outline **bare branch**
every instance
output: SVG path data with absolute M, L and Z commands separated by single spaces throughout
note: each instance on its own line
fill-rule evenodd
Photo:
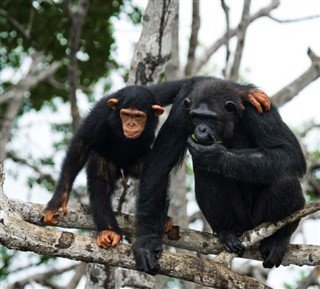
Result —
M 39 178 L 43 180 L 45 180 L 54 185 L 56 182 L 54 178 L 49 174 L 48 173 L 44 173 L 39 167 L 35 165 L 30 163 L 29 160 L 22 158 L 16 155 L 14 152 L 10 151 L 7 153 L 7 157 L 13 160 L 14 162 L 22 164 L 27 166 L 39 174 Z
M 226 44 L 229 39 L 235 36 L 238 32 L 238 28 L 234 29 L 230 29 L 228 33 L 227 32 L 213 44 L 208 48 L 207 48 L 198 60 L 195 67 L 196 71 L 200 70 L 201 67 L 207 63 L 207 62 L 210 58 L 221 46 Z M 253 15 L 249 17 L 248 22 L 249 24 L 262 17 L 268 16 L 271 11 L 275 9 L 280 5 L 280 1 L 278 0 L 273 0 L 275 1 L 270 1 L 269 5 L 263 8 L 258 11 Z
M 81 262 L 76 268 L 74 274 L 74 275 L 67 286 L 66 289 L 76 289 L 76 288 L 80 281 L 83 275 L 85 274 L 87 265 L 86 263 Z
M 166 81 L 173 80 L 181 79 L 182 78 L 182 73 L 180 69 L 179 46 L 179 13 L 176 13 L 172 29 L 172 37 L 171 39 L 172 43 L 171 56 L 165 68 L 165 77 Z M 179 7 L 179 2 L 178 1 L 178 5 Z M 180 8 L 178 7 L 177 7 L 178 10 Z
M 270 15 L 267 16 L 267 17 L 279 23 L 292 23 L 306 21 L 316 19 L 320 17 L 320 15 L 315 15 L 303 17 L 294 19 L 290 19 L 282 20 L 276 18 Z
M 273 102 L 279 107 L 283 105 L 293 99 L 298 93 L 315 80 L 320 77 L 320 57 L 318 56 L 309 48 L 308 50 L 308 54 L 311 60 L 311 65 L 305 72 L 292 82 L 278 92 L 274 95 L 272 97 Z
M 54 74 L 62 64 L 60 62 L 56 62 L 52 63 L 50 67 L 44 70 L 40 65 L 44 57 L 43 53 L 37 52 L 32 55 L 32 61 L 28 72 L 26 76 L 20 80 L 16 86 L 10 90 L 5 92 L 1 95 L 0 99 L 10 100 L 7 108 L 5 112 L 1 128 L 0 137 L 0 162 L 3 162 L 6 157 L 5 147 L 8 142 L 10 137 L 10 133 L 14 119 L 18 114 L 22 105 L 25 92 L 30 90 L 40 82 L 44 80 Z
M 32 251 L 38 254 L 43 254 L 51 256 L 62 257 L 86 262 L 102 264 L 130 269 L 137 270 L 130 245 L 125 244 L 121 244 L 114 248 L 108 250 L 104 250 L 98 247 L 94 239 L 87 237 L 67 232 L 47 229 L 21 221 L 17 222 L 11 215 L 2 210 L 2 206 L 0 206 L 1 225 L 0 226 L 0 243 L 10 249 Z M 203 260 L 189 256 L 185 256 L 181 254 L 171 253 L 164 251 L 159 261 L 159 274 L 173 277 L 190 281 L 207 286 L 223 288 L 256 289 L 271 288 L 261 284 L 253 279 L 231 271 L 225 267 L 208 260 Z
M 238 27 L 237 40 L 237 44 L 235 53 L 232 68 L 231 66 L 230 73 L 227 75 L 227 79 L 234 80 L 232 81 L 237 81 L 239 76 L 239 71 L 243 52 L 244 48 L 247 29 L 250 23 L 248 22 L 251 2 L 251 0 L 248 0 L 243 2 L 243 8 L 242 17 L 240 23 Z
M 198 43 L 198 34 L 200 27 L 200 1 L 198 0 L 193 0 L 192 5 L 192 19 L 191 34 L 189 42 L 189 48 L 186 67 L 185 68 L 185 76 L 192 76 L 196 73 L 195 66 L 195 53 Z
M 37 175 L 38 180 L 43 180 L 48 182 L 52 184 L 52 185 L 56 185 L 56 179 L 50 174 L 45 172 L 38 166 L 33 163 L 31 163 L 29 159 L 23 158 L 12 151 L 8 151 L 10 152 L 7 152 L 7 158 L 9 158 L 13 161 L 17 163 L 22 164 L 30 168 L 35 171 L 38 175 L 38 177 Z M 80 190 L 74 189 L 73 187 L 72 192 L 75 196 L 80 202 L 83 201 L 84 193 Z
M 32 4 L 31 6 L 30 8 L 30 12 L 28 24 L 26 31 L 26 36 L 27 34 L 28 38 L 30 38 L 33 25 L 34 18 L 36 13 L 35 14 L 35 9 Z
M 31 41 L 30 35 L 31 35 L 28 30 L 29 29 L 25 30 L 25 28 L 20 23 L 20 22 L 16 20 L 16 19 L 9 15 L 8 11 L 4 10 L 5 9 L 0 9 L 0 16 L 2 16 L 6 18 L 11 24 L 11 25 L 17 29 L 26 40 Z
M 166 236 L 164 239 L 165 244 L 179 248 L 197 252 L 205 255 L 212 254 L 218 254 L 223 251 L 223 247 L 215 235 L 207 232 L 201 232 L 193 230 L 180 228 L 180 239 L 176 241 L 169 240 Z M 89 207 L 78 203 L 69 202 L 68 207 L 68 214 L 65 216 L 59 211 L 59 221 L 58 226 L 64 228 L 72 228 L 94 230 L 94 224 L 90 215 Z M 286 266 L 293 264 L 300 266 L 305 265 L 315 266 L 316 265 L 320 265 L 320 247 L 312 245 L 290 245 L 284 259 L 282 265 Z M 44 205 L 24 202 L 17 200 L 10 200 L 11 205 L 22 216 L 25 221 L 42 226 L 43 224 L 41 221 L 43 211 L 45 207 Z M 135 236 L 134 227 L 135 225 L 133 215 L 119 214 L 117 212 L 117 220 L 124 233 L 129 236 Z M 253 259 L 262 261 L 262 259 L 256 247 L 251 247 L 246 250 L 243 258 Z
M 306 126 L 303 130 L 298 132 L 298 136 L 299 138 L 303 138 L 312 130 L 316 128 L 320 128 L 320 123 L 316 123 L 312 121 L 311 123 Z
M 308 287 L 312 285 L 316 285 L 320 286 L 320 283 L 318 278 L 320 277 L 320 266 L 316 266 L 306 278 L 302 281 L 301 282 L 297 288 L 298 289 L 305 289 L 310 288 Z
M 76 269 L 78 267 L 78 263 L 64 268 L 56 269 L 51 270 L 44 273 L 39 273 L 32 275 L 20 280 L 13 283 L 6 288 L 8 289 L 23 288 L 27 285 L 33 282 L 36 282 L 41 284 L 48 279 L 53 276 L 62 274 L 69 271 Z M 52 283 L 51 286 L 52 288 Z
M 229 61 L 230 55 L 230 18 L 229 12 L 230 8 L 227 5 L 224 0 L 221 0 L 221 5 L 223 10 L 225 14 L 226 22 L 226 39 L 227 37 L 226 46 L 226 57 L 225 70 L 224 68 L 223 75 L 226 76 L 227 74 L 227 69 Z
M 79 49 L 80 38 L 85 18 L 87 14 L 89 7 L 89 0 L 78 0 L 76 5 L 72 5 L 68 0 L 63 0 L 63 6 L 70 18 L 72 23 L 69 40 L 69 46 L 70 50 L 69 54 L 68 77 L 69 99 L 71 107 L 72 125 L 73 132 L 79 127 L 81 118 L 77 102 L 76 91 L 79 85 L 78 82 L 78 61 L 76 55 Z

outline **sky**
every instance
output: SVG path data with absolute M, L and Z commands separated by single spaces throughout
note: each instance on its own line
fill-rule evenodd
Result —
M 256 21 L 249 27 L 241 69 L 241 73 L 251 82 L 257 85 L 268 94 L 272 95 L 299 76 L 310 66 L 310 61 L 306 51 L 309 47 L 320 57 L 320 18 L 303 22 L 280 24 L 264 17 Z M 42 155 L 50 153 L 49 148 L 54 137 L 48 128 L 48 122 L 69 119 L 69 107 L 61 104 L 60 109 L 62 114 L 58 115 L 47 111 L 41 115 L 30 114 L 19 122 L 25 129 L 14 138 L 19 141 L 11 144 L 12 148 L 25 148 L 27 154 Z M 301 92 L 295 99 L 281 108 L 280 112 L 284 120 L 293 128 L 300 127 L 311 119 L 320 122 L 320 78 Z M 223 34 L 225 30 L 224 14 L 221 9 L 219 0 L 202 0 L 200 4 L 201 14 L 201 25 L 199 39 L 201 45 L 206 46 Z M 114 19 L 116 31 L 117 49 L 115 55 L 124 66 L 129 67 L 135 44 L 138 40 L 141 32 L 140 27 L 133 27 L 124 15 L 118 20 Z M 272 12 L 273 16 L 283 20 L 294 19 L 314 15 L 320 15 L 320 0 L 284 0 L 278 9 Z M 8 163 L 11 173 L 6 176 L 5 191 L 9 197 L 37 201 L 43 203 L 49 201 L 50 195 L 34 188 L 31 196 L 29 188 L 24 184 L 15 180 L 15 175 L 23 176 L 22 170 L 13 171 L 13 167 Z M 181 62 L 185 63 L 187 45 L 190 34 L 191 10 L 191 0 L 181 0 L 180 5 L 180 30 Z M 293 280 L 299 277 L 295 268 L 289 268 L 281 267 L 272 273 L 270 283 L 275 289 L 282 288 L 283 282 L 287 281 L 292 284 Z M 230 12 L 231 28 L 237 23 L 241 14 L 242 0 L 227 1 L 231 9 Z M 309 138 L 308 145 L 319 148 L 320 140 L 320 131 L 314 131 Z M 209 62 L 213 64 L 223 65 L 225 56 L 223 48 Z M 120 74 L 112 74 L 113 84 L 112 91 L 124 86 Z M 319 223 L 308 222 L 306 231 L 313 232 L 320 232 Z M 320 236 L 313 233 L 308 236 L 307 242 L 320 245 Z M 252 7 L 254 11 L 270 2 L 266 0 L 260 0 L 252 2 Z M 88 110 L 88 106 L 84 96 L 79 95 L 80 105 L 84 115 Z M 135 0 L 134 2 L 143 7 L 147 4 L 147 0 Z M 103 92 L 97 89 L 97 99 L 103 96 Z M 32 128 L 36 128 L 37 133 L 33 132 Z M 202 50 L 197 50 L 198 56 Z M 58 159 L 62 160 L 62 154 Z

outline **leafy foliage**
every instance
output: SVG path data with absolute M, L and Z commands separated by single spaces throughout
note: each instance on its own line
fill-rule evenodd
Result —
M 55 85 L 50 82 L 44 82 L 34 88 L 31 94 L 31 97 L 26 105 L 31 108 L 40 109 L 45 102 L 56 96 L 60 96 L 67 101 L 67 91 L 66 87 L 68 64 L 68 42 L 71 26 L 71 20 L 63 8 L 63 4 L 61 0 L 32 0 L 34 1 L 17 0 L 13 1 L 5 0 L 0 3 L 1 15 L 0 22 L 2 29 L 0 36 L 1 45 L 0 54 L 3 69 L 5 68 L 16 69 L 20 68 L 26 57 L 34 51 L 41 51 L 45 53 L 47 61 L 43 64 L 44 68 L 55 61 L 61 61 L 64 65 L 57 71 L 54 81 Z M 120 0 L 116 1 L 91 0 L 89 8 L 82 31 L 81 35 L 79 51 L 77 55 L 79 62 L 79 77 L 80 87 L 90 88 L 94 84 L 102 77 L 106 77 L 109 72 L 108 63 L 114 62 L 111 58 L 112 46 L 114 42 L 110 17 L 119 14 L 124 2 Z M 2 91 L 14 83 L 5 82 L 1 88 Z

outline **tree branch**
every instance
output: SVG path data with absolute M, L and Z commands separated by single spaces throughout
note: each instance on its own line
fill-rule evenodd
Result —
M 180 228 L 180 239 L 176 241 L 169 240 L 166 236 L 164 239 L 165 244 L 179 248 L 197 252 L 204 255 L 213 254 L 218 254 L 223 251 L 223 247 L 215 235 L 207 232 L 201 232 L 193 230 Z M 69 202 L 68 207 L 68 214 L 65 216 L 59 211 L 58 226 L 62 228 L 72 228 L 90 230 L 94 230 L 94 224 L 90 215 L 89 207 L 78 203 Z M 282 265 L 286 266 L 293 264 L 300 266 L 305 265 L 315 266 L 320 264 L 320 246 L 310 245 L 289 245 L 288 250 L 283 260 Z M 45 206 L 41 204 L 28 203 L 17 200 L 10 200 L 11 205 L 22 217 L 26 221 L 38 225 L 43 226 L 41 219 Z M 132 215 L 120 214 L 116 214 L 119 225 L 127 236 L 134 236 L 134 218 Z M 249 247 L 246 251 L 243 257 L 249 259 L 262 260 L 257 247 Z M 305 207 L 309 208 L 307 212 L 319 210 L 320 205 L 319 201 Z M 311 205 L 311 211 L 309 207 Z M 260 238 L 262 233 L 260 232 Z
M 4 10 L 5 9 L 0 9 L 0 16 L 2 16 L 8 20 L 11 24 L 12 26 L 16 28 L 27 41 L 31 41 L 31 44 L 33 45 L 36 43 L 33 43 L 31 37 L 30 39 L 31 34 L 29 30 L 30 26 L 28 24 L 28 28 L 26 31 L 23 25 L 21 25 L 19 21 L 18 21 L 9 14 L 8 11 Z M 32 7 L 31 9 L 33 9 Z M 29 23 L 30 25 L 30 22 Z
M 74 260 L 78 260 L 89 263 L 95 263 L 137 270 L 130 245 L 125 244 L 121 244 L 114 248 L 107 250 L 99 248 L 93 238 L 78 235 L 68 232 L 49 229 L 28 223 L 17 218 L 15 213 L 11 211 L 9 203 L 1 186 L 0 191 L 0 243 L 10 249 L 26 251 L 31 251 L 39 254 L 66 258 Z M 202 285 L 220 288 L 257 289 L 271 288 L 261 284 L 253 279 L 234 272 L 223 266 L 208 260 L 203 260 L 193 257 L 174 253 L 164 252 L 159 260 L 159 274 L 165 275 L 194 282 Z
M 221 5 L 225 15 L 226 21 L 226 36 L 227 40 L 225 46 L 226 44 L 226 58 L 225 67 L 223 71 L 223 75 L 226 76 L 227 74 L 227 70 L 230 57 L 230 34 L 229 36 L 230 30 L 230 18 L 229 11 L 230 9 L 225 2 L 225 0 L 221 0 Z
M 7 289 L 23 288 L 28 284 L 33 283 L 31 282 L 36 282 L 40 284 L 44 284 L 44 281 L 46 281 L 50 278 L 55 275 L 59 275 L 72 270 L 76 269 L 79 265 L 75 264 L 64 268 L 56 269 L 51 270 L 44 273 L 37 273 L 35 274 L 15 282 L 8 286 Z M 54 284 L 51 284 L 51 288 L 52 286 Z
M 202 53 L 197 62 L 195 66 L 196 71 L 200 70 L 203 65 L 205 65 L 210 58 L 221 46 L 226 44 L 229 39 L 235 36 L 236 36 L 239 31 L 238 27 L 235 29 L 231 29 L 227 32 L 213 44 Z M 261 9 L 253 15 L 249 17 L 248 21 L 248 25 L 249 24 L 262 17 L 268 16 L 271 11 L 275 9 L 280 5 L 280 1 L 278 0 L 273 0 L 275 1 L 270 1 L 269 5 Z
M 23 221 L 17 212 L 12 210 L 12 206 L 17 210 L 18 206 L 11 204 L 5 195 L 2 188 L 3 181 L 2 166 L 0 172 L 0 243 L 8 248 L 25 251 L 32 251 L 38 254 L 68 258 L 73 260 L 77 260 L 126 268 L 136 270 L 135 264 L 130 245 L 121 244 L 116 247 L 109 250 L 104 250 L 98 247 L 94 241 L 94 239 L 62 231 L 54 230 L 45 228 Z M 190 281 L 207 286 L 222 288 L 244 288 L 249 289 L 270 288 L 263 285 L 251 278 L 233 272 L 226 267 L 212 261 L 199 259 L 194 257 L 171 253 L 164 251 L 159 261 L 160 274 Z M 307 205 L 304 209 L 297 212 L 291 216 L 279 222 L 275 225 L 271 224 L 264 224 L 253 230 L 244 234 L 243 240 L 245 245 L 252 244 L 273 233 L 273 230 L 280 228 L 293 221 L 320 209 L 320 201 Z M 71 212 L 67 215 L 69 221 L 78 221 L 75 214 Z M 25 214 L 28 206 L 23 206 L 25 210 L 22 210 L 21 216 Z M 309 253 L 309 261 L 313 262 L 313 256 Z M 320 260 L 319 256 L 315 256 L 315 262 Z M 43 206 L 39 205 L 33 205 L 40 207 L 42 213 Z M 129 218 L 124 216 L 125 220 Z
M 85 18 L 87 14 L 89 7 L 89 0 L 78 0 L 76 5 L 71 4 L 69 0 L 63 0 L 63 6 L 70 19 L 72 24 L 70 34 L 69 41 L 69 54 L 68 77 L 69 99 L 71 107 L 72 125 L 73 133 L 79 126 L 81 118 L 77 102 L 76 91 L 79 85 L 78 76 L 78 61 L 76 55 L 79 50 L 79 46 L 81 34 Z
M 301 282 L 297 288 L 298 289 L 305 289 L 310 288 L 308 287 L 312 285 L 316 285 L 320 286 L 320 282 L 318 278 L 320 277 L 320 267 L 318 266 L 316 266 L 306 278 L 302 281 Z
M 308 54 L 311 60 L 311 66 L 300 76 L 292 82 L 278 92 L 274 95 L 272 97 L 273 102 L 279 107 L 283 105 L 293 99 L 295 95 L 296 95 L 313 81 L 320 77 L 320 57 L 318 56 L 309 48 L 308 50 Z
M 198 34 L 200 27 L 200 1 L 198 0 L 193 0 L 192 5 L 192 19 L 191 34 L 189 42 L 189 47 L 187 59 L 187 63 L 185 69 L 185 76 L 191 76 L 195 75 L 196 72 L 195 67 L 195 54 L 198 43 Z
M 62 64 L 60 62 L 56 62 L 52 63 L 50 67 L 44 70 L 40 65 L 44 57 L 43 53 L 37 52 L 32 55 L 32 61 L 28 72 L 26 76 L 19 81 L 15 87 L 3 93 L 0 98 L 0 105 L 5 100 L 9 103 L 4 115 L 0 133 L 0 162 L 3 162 L 6 157 L 5 147 L 8 142 L 10 137 L 10 133 L 14 119 L 18 114 L 22 105 L 25 92 L 30 90 L 40 82 L 44 80 L 52 75 L 59 69 Z
M 281 23 L 292 23 L 304 21 L 315 19 L 320 17 L 320 15 L 313 15 L 299 18 L 293 19 L 282 19 L 284 20 L 278 19 L 270 15 L 266 16 L 276 22 Z
M 239 71 L 243 52 L 244 48 L 247 29 L 250 23 L 248 21 L 250 14 L 249 15 L 250 10 L 251 0 L 248 0 L 243 2 L 243 8 L 242 17 L 239 26 L 238 25 L 237 42 L 236 49 L 232 66 L 230 70 L 230 72 L 227 76 L 227 79 L 234 80 L 232 81 L 237 81 L 239 76 Z
M 306 205 L 305 207 L 289 216 L 275 223 L 276 224 L 270 223 L 264 223 L 260 225 L 253 229 L 246 232 L 239 238 L 243 245 L 247 248 L 252 246 L 256 244 L 266 238 L 272 235 L 280 229 L 289 224 L 313 213 L 320 210 L 320 200 L 311 203 Z M 230 263 L 236 256 L 236 254 L 224 251 L 218 255 L 215 259 L 215 261 L 223 263 Z M 320 254 L 320 251 L 317 253 Z

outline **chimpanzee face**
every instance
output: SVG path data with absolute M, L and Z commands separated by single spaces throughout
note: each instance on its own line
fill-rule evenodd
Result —
M 218 96 L 213 96 L 209 98 L 205 97 L 201 98 L 200 96 L 185 99 L 184 103 L 189 112 L 190 121 L 192 126 L 192 139 L 196 142 L 203 145 L 208 145 L 216 143 L 222 143 L 233 135 L 234 126 L 236 119 L 236 114 L 237 108 L 235 103 L 230 100 L 225 101 L 225 99 Z

